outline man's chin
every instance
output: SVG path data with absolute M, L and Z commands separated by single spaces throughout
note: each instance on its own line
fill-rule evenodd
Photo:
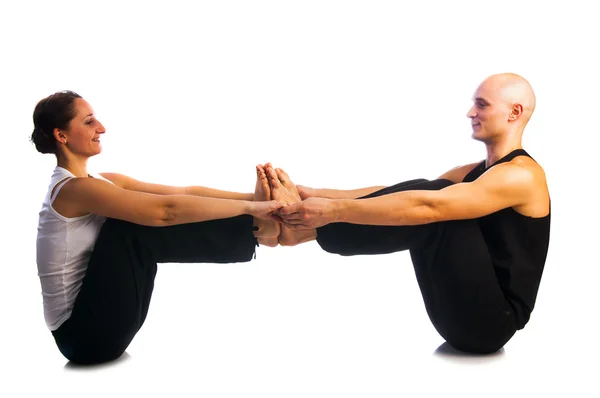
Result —
M 476 140 L 482 141 L 484 135 L 485 135 L 481 130 L 480 128 L 474 128 L 472 131 L 471 137 Z

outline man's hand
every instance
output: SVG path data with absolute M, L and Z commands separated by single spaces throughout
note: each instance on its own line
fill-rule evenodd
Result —
M 299 230 L 314 229 L 337 221 L 338 217 L 338 210 L 337 201 L 323 198 L 309 198 L 299 203 L 289 205 L 279 210 L 277 213 L 281 218 L 285 226 L 293 230 Z

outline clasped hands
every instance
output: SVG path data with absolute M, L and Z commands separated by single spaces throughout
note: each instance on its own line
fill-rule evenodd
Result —
M 338 220 L 335 202 L 330 199 L 317 197 L 317 190 L 300 185 L 296 186 L 283 169 L 273 167 L 270 162 L 263 165 L 257 165 L 257 182 L 255 196 L 255 200 L 277 200 L 285 205 L 271 214 L 271 219 L 292 230 L 312 230 Z

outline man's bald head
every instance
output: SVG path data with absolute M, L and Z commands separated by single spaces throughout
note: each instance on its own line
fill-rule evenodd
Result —
M 521 105 L 523 109 L 523 113 L 520 118 L 523 126 L 529 121 L 536 105 L 536 100 L 534 92 L 529 82 L 521 76 L 513 73 L 503 73 L 490 76 L 481 83 L 480 87 L 485 89 L 486 94 L 491 95 L 495 100 L 504 102 L 507 106 L 512 107 L 516 105 Z
M 479 85 L 473 97 L 473 105 L 467 115 L 471 120 L 473 131 L 473 138 L 488 143 L 496 142 L 515 133 L 521 135 L 536 106 L 535 94 L 529 82 L 522 77 L 512 73 L 504 73 L 490 76 Z

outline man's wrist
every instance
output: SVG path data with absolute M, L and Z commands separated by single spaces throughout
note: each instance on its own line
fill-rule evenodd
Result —
M 348 211 L 352 201 L 347 199 L 332 199 L 332 222 L 346 222 Z

